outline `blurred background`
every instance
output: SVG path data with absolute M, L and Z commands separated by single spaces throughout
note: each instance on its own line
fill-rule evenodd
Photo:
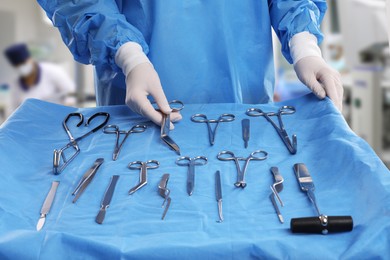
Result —
M 386 0 L 328 0 L 329 9 L 322 25 L 322 30 L 325 35 L 325 39 L 321 46 L 325 60 L 335 69 L 341 73 L 345 90 L 343 114 L 350 127 L 370 144 L 389 168 L 390 164 L 390 53 L 388 41 L 388 22 L 386 18 Z M 33 61 L 53 69 L 53 78 L 62 78 L 61 82 L 68 82 L 67 86 L 58 86 L 63 89 L 62 96 L 52 101 L 80 107 L 88 107 L 95 106 L 93 66 L 76 63 L 67 48 L 63 43 L 57 29 L 53 27 L 50 21 L 35 1 L 17 0 L 1 0 L 0 5 L 0 48 L 1 52 L 14 43 L 23 43 L 27 45 Z M 296 76 L 292 66 L 285 61 L 280 52 L 279 42 L 274 40 L 276 71 L 277 78 L 276 85 L 276 99 L 282 101 L 298 97 L 307 93 L 307 88 L 300 83 Z M 4 55 L 0 55 L 0 124 L 11 114 L 21 101 L 15 99 L 15 85 L 20 74 L 32 68 L 27 66 L 19 71 L 14 70 Z M 39 79 L 39 72 L 32 81 Z

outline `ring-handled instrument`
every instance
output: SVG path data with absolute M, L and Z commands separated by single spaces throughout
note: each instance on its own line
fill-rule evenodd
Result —
M 248 144 L 250 136 L 250 120 L 248 119 L 244 119 L 240 122 L 242 122 L 242 134 L 244 142 L 244 147 L 247 148 L 248 146 Z
M 247 116 L 257 117 L 261 116 L 265 117 L 267 121 L 271 123 L 284 143 L 291 154 L 296 154 L 297 150 L 297 138 L 296 134 L 292 135 L 292 141 L 290 138 L 286 130 L 285 129 L 282 119 L 282 115 L 289 115 L 293 114 L 297 111 L 294 107 L 290 106 L 283 106 L 277 111 L 279 112 L 263 112 L 261 109 L 257 108 L 251 108 L 246 111 Z M 278 125 L 272 120 L 271 116 L 276 116 L 278 120 Z
M 269 196 L 270 199 L 281 224 L 285 222 L 277 204 L 276 200 L 276 198 L 282 207 L 285 205 L 281 199 L 279 194 L 283 189 L 283 184 L 284 180 L 277 167 L 271 167 L 271 174 L 272 172 L 274 178 L 274 182 L 270 187 L 272 191 L 272 192 Z
M 110 116 L 109 113 L 103 112 L 98 112 L 91 116 L 85 123 L 85 127 L 88 127 L 94 119 L 99 117 L 103 117 L 103 121 L 98 125 L 89 131 L 79 137 L 74 138 L 68 126 L 68 121 L 72 118 L 76 117 L 79 120 L 75 127 L 80 127 L 84 122 L 84 115 L 80 113 L 71 113 L 67 115 L 62 124 L 65 131 L 69 138 L 69 142 L 63 147 L 59 149 L 54 149 L 53 162 L 53 173 L 56 175 L 60 174 L 74 159 L 80 152 L 80 148 L 79 147 L 78 142 L 105 126 L 108 122 Z M 74 152 L 69 156 L 65 155 L 66 151 L 72 148 Z
M 161 220 L 164 220 L 171 203 L 170 191 L 167 187 L 170 175 L 167 173 L 163 175 L 161 180 L 158 186 L 158 192 L 160 196 L 164 198 L 164 200 L 162 204 L 162 207 L 165 207 L 162 215 Z
M 176 161 L 176 164 L 180 166 L 184 166 L 188 167 L 187 176 L 187 193 L 190 197 L 193 193 L 195 184 L 195 166 L 199 166 L 206 165 L 208 161 L 207 157 L 203 156 L 198 156 L 193 158 L 186 156 L 181 156 L 183 157 L 179 157 Z
M 103 128 L 103 132 L 106 134 L 115 134 L 116 136 L 116 140 L 112 160 L 116 161 L 118 157 L 123 145 L 130 134 L 136 133 L 140 133 L 144 132 L 147 128 L 147 126 L 145 125 L 136 125 L 131 128 L 132 129 L 126 130 L 122 130 L 116 125 L 108 125 Z M 121 135 L 125 135 L 124 136 L 121 142 L 120 143 L 120 139 Z
M 99 212 L 95 219 L 96 223 L 101 224 L 102 224 L 105 218 L 107 208 L 109 207 L 112 199 L 117 182 L 119 178 L 119 175 L 113 175 L 110 182 L 108 187 L 104 195 Z
M 237 172 L 237 181 L 234 185 L 237 187 L 245 188 L 247 184 L 245 181 L 245 175 L 250 161 L 252 160 L 259 161 L 267 159 L 268 155 L 268 153 L 264 151 L 260 150 L 257 150 L 253 152 L 247 157 L 237 157 L 233 152 L 229 151 L 222 151 L 218 153 L 217 158 L 222 161 L 234 161 L 236 166 Z M 241 169 L 240 165 L 240 161 L 245 161 L 243 168 Z
M 353 220 L 351 216 L 328 216 L 321 213 L 317 204 L 316 199 L 314 193 L 315 187 L 311 176 L 306 166 L 302 163 L 294 164 L 294 169 L 296 177 L 302 191 L 306 193 L 308 197 L 313 204 L 318 215 L 318 217 L 295 218 L 291 219 L 290 228 L 293 233 L 314 233 L 325 234 L 337 232 L 345 232 L 352 231 L 353 227 Z
M 50 210 L 52 204 L 54 200 L 55 196 L 59 183 L 59 181 L 53 181 L 49 192 L 47 195 L 40 212 L 40 217 L 39 219 L 36 227 L 37 231 L 40 231 L 44 225 L 46 218 L 46 217 Z
M 220 123 L 227 122 L 231 122 L 235 120 L 235 115 L 231 114 L 225 114 L 227 113 L 220 115 L 218 119 L 208 119 L 208 117 L 204 114 L 195 114 L 191 116 L 191 120 L 194 122 L 199 123 L 206 123 L 207 125 L 208 130 L 209 140 L 211 147 L 215 142 L 215 138 L 218 127 Z M 216 125 L 213 131 L 211 125 L 211 124 L 213 123 L 217 124 Z
M 94 163 L 90 169 L 83 175 L 79 183 L 76 187 L 72 194 L 74 196 L 75 196 L 72 202 L 75 203 L 79 198 L 88 186 L 92 181 L 96 174 L 98 170 L 104 161 L 104 159 L 102 158 L 98 158 Z
M 160 164 L 158 161 L 154 160 L 149 160 L 145 162 L 140 161 L 136 161 L 132 162 L 128 165 L 128 168 L 133 170 L 136 169 L 140 170 L 139 174 L 139 183 L 135 186 L 129 190 L 129 195 L 133 194 L 138 190 L 147 184 L 147 170 L 150 169 L 154 169 L 158 168 Z
M 160 136 L 161 140 L 165 143 L 173 150 L 179 155 L 180 155 L 180 149 L 178 145 L 173 140 L 169 135 L 170 131 L 170 122 L 171 122 L 170 118 L 170 114 L 164 114 L 160 109 L 156 108 L 156 103 L 153 103 L 156 109 L 156 111 L 158 111 L 162 114 L 163 118 L 161 126 L 161 131 Z M 184 107 L 184 103 L 178 100 L 173 100 L 169 102 L 169 104 L 172 111 L 173 112 L 177 112 L 181 111 Z
M 221 180 L 220 171 L 217 171 L 215 174 L 215 187 L 216 197 L 218 208 L 218 212 L 219 220 L 216 222 L 221 223 L 224 221 L 222 209 L 222 187 Z

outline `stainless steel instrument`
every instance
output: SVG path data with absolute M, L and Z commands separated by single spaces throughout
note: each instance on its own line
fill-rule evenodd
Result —
M 72 202 L 74 203 L 77 201 L 84 191 L 86 189 L 93 179 L 98 170 L 104 161 L 104 159 L 102 158 L 98 158 L 94 163 L 90 169 L 83 175 L 79 183 L 76 187 L 72 194 L 73 195 L 75 196 Z
M 244 143 L 244 147 L 247 148 L 248 146 L 248 144 L 250 136 L 250 120 L 248 119 L 243 119 L 242 122 L 242 132 Z
M 131 195 L 141 188 L 147 184 L 147 169 L 154 169 L 158 168 L 160 164 L 158 161 L 154 160 L 150 160 L 145 162 L 139 161 L 135 161 L 130 163 L 128 166 L 129 169 L 138 169 L 140 170 L 139 177 L 139 183 L 135 186 L 129 190 L 129 195 Z
M 207 125 L 209 137 L 209 141 L 211 146 L 215 144 L 215 138 L 218 127 L 221 122 L 230 122 L 234 121 L 235 117 L 235 115 L 231 114 L 224 114 L 220 115 L 218 119 L 208 119 L 206 115 L 204 114 L 194 114 L 191 118 L 192 121 L 198 123 L 206 123 Z M 211 127 L 211 123 L 216 123 L 216 125 L 213 132 Z
M 199 166 L 206 165 L 208 161 L 207 157 L 202 156 L 198 156 L 193 158 L 185 156 L 181 157 L 180 157 L 176 160 L 176 164 L 180 166 L 186 166 L 188 167 L 187 178 L 187 192 L 190 197 L 193 194 L 195 182 L 195 166 Z
M 270 187 L 272 191 L 272 192 L 269 196 L 270 199 L 274 207 L 280 222 L 284 224 L 284 220 L 282 215 L 276 202 L 275 196 L 276 197 L 282 207 L 284 206 L 283 202 L 280 197 L 279 194 L 283 189 L 283 184 L 284 180 L 280 173 L 278 168 L 276 167 L 272 167 L 271 170 L 272 175 L 273 173 L 274 178 L 274 182 Z
M 48 193 L 41 209 L 40 216 L 36 227 L 37 231 L 40 231 L 44 225 L 46 218 L 46 217 L 50 210 L 52 204 L 54 200 L 58 185 L 59 185 L 59 181 L 53 181 L 49 193 Z
M 267 159 L 268 155 L 268 153 L 264 151 L 260 150 L 257 150 L 253 152 L 246 158 L 242 157 L 236 157 L 234 153 L 230 151 L 222 151 L 218 153 L 217 158 L 222 161 L 230 161 L 230 160 L 234 161 L 236 166 L 237 172 L 237 181 L 234 186 L 244 188 L 246 187 L 245 177 L 246 171 L 250 161 L 254 160 L 258 161 Z M 242 170 L 241 169 L 239 161 L 245 161 L 245 163 Z
M 160 196 L 164 198 L 164 200 L 162 204 L 162 207 L 165 207 L 164 212 L 163 210 L 162 218 L 160 219 L 164 220 L 171 203 L 170 191 L 167 187 L 167 185 L 169 178 L 170 175 L 168 173 L 163 175 L 161 180 L 158 186 L 158 191 Z
M 104 195 L 98 215 L 97 215 L 95 220 L 98 224 L 102 224 L 105 218 L 106 210 L 110 205 L 111 200 L 113 196 L 116 185 L 119 178 L 119 175 L 113 175 L 111 179 L 110 183 Z
M 296 134 L 292 135 L 292 142 L 290 139 L 284 127 L 284 125 L 282 119 L 282 115 L 288 115 L 293 114 L 297 111 L 294 107 L 290 106 L 282 106 L 279 110 L 278 112 L 263 112 L 261 109 L 257 108 L 251 108 L 246 111 L 246 115 L 254 117 L 264 116 L 268 122 L 270 122 L 275 129 L 282 140 L 291 154 L 296 154 L 297 150 L 297 138 Z M 278 120 L 279 126 L 271 119 L 272 116 L 276 116 Z
M 216 198 L 218 205 L 218 210 L 219 220 L 216 222 L 221 223 L 224 221 L 222 209 L 222 186 L 221 182 L 220 171 L 217 171 L 215 174 L 215 184 Z

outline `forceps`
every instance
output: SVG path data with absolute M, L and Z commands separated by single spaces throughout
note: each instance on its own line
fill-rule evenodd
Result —
M 130 130 L 120 130 L 118 126 L 116 125 L 108 125 L 104 127 L 103 132 L 107 134 L 115 134 L 116 136 L 116 141 L 114 150 L 113 155 L 113 160 L 116 161 L 119 155 L 121 149 L 126 140 L 130 134 L 135 133 L 141 133 L 145 131 L 147 127 L 146 125 L 137 125 L 133 126 Z M 122 142 L 119 143 L 120 135 L 123 135 L 121 134 L 125 135 L 122 141 Z
M 64 120 L 62 124 L 64 129 L 67 134 L 69 138 L 69 142 L 63 147 L 57 150 L 57 149 L 54 150 L 53 161 L 53 173 L 56 175 L 60 174 L 76 156 L 80 153 L 80 149 L 78 145 L 78 142 L 93 133 L 97 131 L 107 124 L 108 120 L 109 120 L 110 114 L 105 112 L 98 112 L 93 115 L 89 118 L 85 124 L 86 127 L 89 126 L 92 121 L 96 118 L 100 116 L 105 117 L 104 121 L 100 124 L 88 132 L 77 138 L 74 138 L 67 124 L 71 117 L 76 117 L 80 119 L 76 126 L 79 127 L 83 124 L 84 120 L 83 114 L 79 113 L 70 113 Z M 65 151 L 70 148 L 73 148 L 75 152 L 68 158 L 65 155 Z M 61 158 L 63 162 L 61 165 Z
M 231 114 L 224 114 L 220 115 L 218 119 L 208 119 L 206 115 L 204 114 L 193 114 L 191 118 L 192 121 L 198 123 L 206 123 L 208 128 L 209 139 L 210 145 L 214 145 L 216 132 L 220 122 L 229 122 L 234 121 L 235 117 L 235 115 Z M 210 124 L 212 123 L 216 123 L 216 125 L 213 132 Z
M 155 109 L 158 111 L 162 113 L 163 118 L 163 120 L 161 126 L 161 131 L 160 138 L 173 150 L 179 155 L 180 155 L 180 149 L 178 145 L 172 140 L 169 135 L 170 131 L 170 122 L 171 122 L 170 118 L 170 114 L 163 114 L 159 109 Z M 172 112 L 177 112 L 181 111 L 184 107 L 184 103 L 178 100 L 173 100 L 169 102 L 169 104 L 172 110 Z
M 275 197 L 276 197 L 282 207 L 284 206 L 284 205 L 279 195 L 279 191 L 280 193 L 283 189 L 283 184 L 284 180 L 279 171 L 277 167 L 272 167 L 271 169 L 271 173 L 273 174 L 275 182 L 270 186 L 272 192 L 269 196 L 270 199 L 278 216 L 280 222 L 283 223 L 284 223 L 283 217 L 276 202 Z
M 162 205 L 163 208 L 165 205 L 165 208 L 161 218 L 163 221 L 165 217 L 171 203 L 170 192 L 170 191 L 167 187 L 168 182 L 169 178 L 170 175 L 167 173 L 163 175 L 161 180 L 158 186 L 158 191 L 160 196 L 164 198 Z
M 140 170 L 139 179 L 139 183 L 135 186 L 129 190 L 129 195 L 131 195 L 141 188 L 147 184 L 147 169 L 154 169 L 158 168 L 160 164 L 158 161 L 154 160 L 149 160 L 145 162 L 139 161 L 137 161 L 131 162 L 128 166 L 129 169 L 138 169 Z
M 296 110 L 295 108 L 291 106 L 282 106 L 279 110 L 278 112 L 263 112 L 261 109 L 257 108 L 251 108 L 246 111 L 246 115 L 254 117 L 265 116 L 266 120 L 270 122 L 275 129 L 282 140 L 291 154 L 296 154 L 297 150 L 297 138 L 296 134 L 292 135 L 292 142 L 290 139 L 284 127 L 284 125 L 282 119 L 282 115 L 286 115 L 293 114 L 297 111 Z M 270 118 L 273 116 L 277 116 L 279 124 L 279 126 Z
M 246 186 L 245 177 L 246 171 L 250 161 L 253 160 L 263 160 L 267 159 L 268 153 L 264 151 L 260 150 L 257 150 L 253 152 L 246 158 L 242 157 L 236 157 L 233 152 L 229 151 L 222 151 L 218 153 L 217 158 L 222 161 L 226 161 L 233 160 L 235 163 L 237 170 L 237 181 L 234 185 L 237 187 L 245 188 Z M 239 161 L 245 161 L 245 163 L 242 170 L 241 170 Z
M 207 157 L 203 156 L 198 156 L 193 158 L 185 156 L 181 156 L 183 157 L 179 157 L 176 161 L 176 164 L 180 166 L 186 166 L 188 167 L 187 178 L 187 192 L 190 197 L 193 194 L 195 178 L 195 166 L 199 166 L 206 165 L 208 161 Z

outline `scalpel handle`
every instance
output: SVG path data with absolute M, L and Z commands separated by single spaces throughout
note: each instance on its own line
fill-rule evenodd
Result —
M 248 142 L 250 137 L 250 120 L 248 119 L 243 119 L 242 122 L 242 132 L 244 143 L 245 148 L 249 147 L 248 146 Z
M 59 184 L 59 182 L 57 181 L 53 181 L 52 184 L 51 188 L 45 200 L 41 209 L 41 215 L 47 215 L 49 212 L 55 196 L 57 188 Z

